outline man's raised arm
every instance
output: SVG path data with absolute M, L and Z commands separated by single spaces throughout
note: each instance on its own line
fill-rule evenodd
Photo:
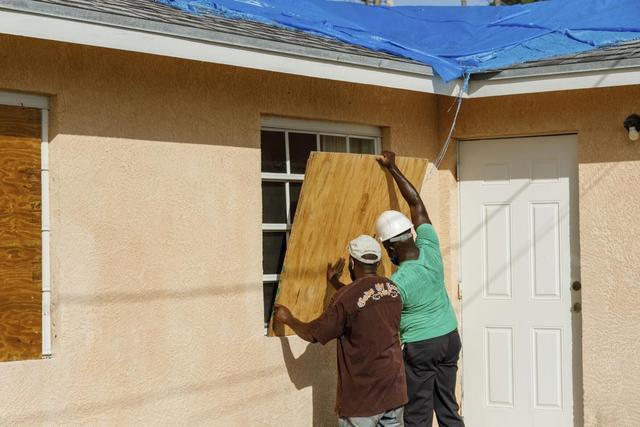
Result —
M 377 159 L 380 165 L 387 169 L 396 183 L 403 197 L 409 205 L 411 214 L 411 220 L 416 228 L 422 224 L 431 224 L 426 208 L 418 192 L 412 184 L 399 169 L 395 162 L 395 153 L 389 151 L 385 151 Z

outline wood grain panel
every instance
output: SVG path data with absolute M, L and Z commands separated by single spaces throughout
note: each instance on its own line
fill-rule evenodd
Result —
M 326 281 L 326 268 L 329 261 L 333 262 L 340 257 L 348 257 L 347 245 L 350 240 L 361 234 L 373 235 L 375 219 L 384 210 L 395 209 L 409 215 L 409 210 L 392 179 L 378 164 L 373 155 L 330 153 L 312 153 L 307 165 L 307 169 L 286 255 L 276 302 L 289 307 L 294 315 L 305 322 L 318 318 L 335 291 Z M 420 190 L 428 160 L 398 157 L 397 164 L 413 184 Z M 293 335 L 291 330 L 279 324 L 274 325 L 272 320 L 268 332 L 269 336 Z M 380 275 L 389 275 L 392 271 L 391 263 L 383 250 L 383 261 L 380 271 Z M 341 281 L 350 283 L 346 267 Z
M 0 106 L 0 361 L 21 360 L 37 358 L 41 356 L 41 189 L 40 164 L 40 110 Z
M 17 107 L 0 105 L 0 136 L 5 137 L 13 137 L 35 139 L 40 140 L 41 133 L 40 110 L 31 108 L 21 108 Z

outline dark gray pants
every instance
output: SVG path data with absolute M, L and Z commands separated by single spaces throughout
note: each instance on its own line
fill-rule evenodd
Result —
M 455 395 L 457 364 L 461 347 L 461 341 L 457 330 L 446 335 L 422 341 L 405 344 L 403 351 L 409 398 L 409 403 L 405 406 L 404 415 L 405 427 L 432 427 L 433 413 L 435 411 L 439 426 L 446 427 L 464 427 L 464 423 L 458 412 L 459 408 Z

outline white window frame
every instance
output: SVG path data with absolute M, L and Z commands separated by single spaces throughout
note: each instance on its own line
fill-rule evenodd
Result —
M 263 116 L 261 122 L 261 131 L 268 131 L 285 132 L 285 149 L 286 173 L 261 172 L 261 182 L 281 182 L 285 184 L 286 223 L 262 223 L 262 232 L 286 232 L 285 241 L 289 240 L 293 218 L 291 216 L 290 183 L 302 183 L 306 175 L 291 173 L 289 142 L 289 133 L 308 133 L 316 135 L 316 151 L 322 151 L 320 135 L 346 137 L 346 150 L 350 153 L 350 138 L 365 138 L 374 140 L 374 154 L 380 154 L 382 147 L 381 141 L 382 131 L 380 127 L 358 124 L 339 123 L 268 116 Z M 280 279 L 280 274 L 263 274 L 262 284 L 263 288 L 266 283 L 277 283 Z
M 42 339 L 42 358 L 50 358 L 52 354 L 52 346 L 51 297 L 50 247 L 50 202 L 49 179 L 49 101 L 46 96 L 0 91 L 0 105 L 40 109 L 41 115 L 41 206 L 42 282 L 42 323 L 41 327 Z

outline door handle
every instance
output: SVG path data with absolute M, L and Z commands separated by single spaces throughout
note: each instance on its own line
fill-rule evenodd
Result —
M 575 313 L 580 313 L 581 311 L 581 303 L 578 302 L 572 305 L 571 311 Z
M 579 281 L 574 281 L 571 286 L 571 288 L 573 291 L 577 291 L 581 290 L 581 282 Z

